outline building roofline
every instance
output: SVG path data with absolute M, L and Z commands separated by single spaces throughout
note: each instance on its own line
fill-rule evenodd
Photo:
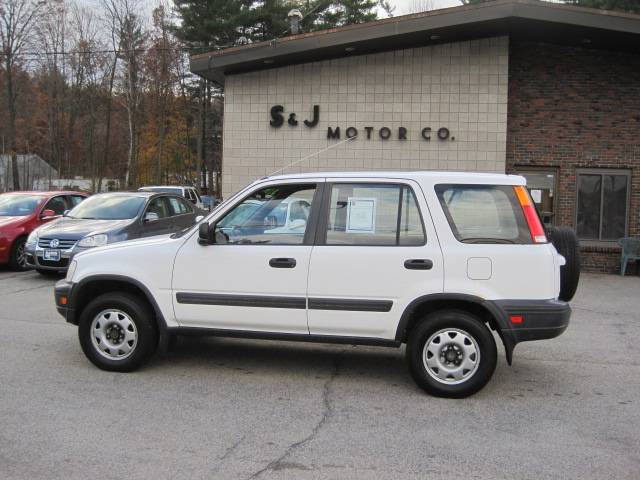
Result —
M 640 15 L 544 2 L 537 0 L 497 0 L 490 2 L 436 10 L 285 37 L 270 41 L 229 48 L 191 56 L 191 70 L 197 74 L 222 84 L 226 75 L 315 61 L 397 49 L 505 35 L 526 39 L 575 44 L 597 48 L 638 51 L 640 43 Z

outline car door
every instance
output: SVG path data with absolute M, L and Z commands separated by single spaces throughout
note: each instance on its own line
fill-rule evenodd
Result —
M 191 236 L 179 250 L 174 264 L 173 289 L 174 310 L 179 323 L 184 326 L 237 330 L 308 334 L 306 310 L 306 292 L 309 260 L 311 253 L 323 179 L 306 179 L 263 183 L 255 187 L 240 200 L 220 210 L 210 221 L 211 228 L 216 230 L 217 243 L 205 245 L 200 244 L 197 233 Z M 273 231 L 272 216 L 293 197 L 307 200 L 311 206 L 305 226 L 294 231 Z
M 168 202 L 167 196 L 156 196 L 149 201 L 146 207 L 141 220 L 140 237 L 146 237 L 172 233 L 174 230 L 170 206 Z M 153 214 L 157 215 L 157 219 L 152 215 L 148 214 Z
M 424 196 L 418 184 L 409 180 L 327 179 L 325 198 L 317 232 L 316 244 L 311 255 L 308 290 L 308 320 L 310 334 L 394 339 L 399 320 L 409 303 L 420 296 L 443 291 L 443 263 L 442 254 Z

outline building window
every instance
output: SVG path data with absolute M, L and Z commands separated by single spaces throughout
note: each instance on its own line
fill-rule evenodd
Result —
M 555 224 L 556 210 L 557 174 L 557 170 L 534 170 L 524 171 L 518 170 L 517 174 L 522 175 L 527 180 L 527 187 L 543 222 L 545 226 L 550 226 Z
M 625 170 L 579 170 L 577 174 L 577 234 L 580 239 L 602 241 L 614 241 L 625 236 L 627 229 L 627 221 L 629 201 L 630 172 Z

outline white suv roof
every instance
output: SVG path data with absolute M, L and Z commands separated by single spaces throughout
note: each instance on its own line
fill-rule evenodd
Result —
M 485 173 L 450 171 L 339 171 L 335 172 L 320 172 L 298 173 L 265 177 L 260 180 L 297 179 L 325 177 L 330 178 L 395 178 L 410 179 L 428 181 L 434 183 L 470 183 L 520 185 L 525 185 L 526 181 L 523 176 L 494 173 Z

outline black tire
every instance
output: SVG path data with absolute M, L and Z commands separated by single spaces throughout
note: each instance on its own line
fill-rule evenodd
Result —
M 489 329 L 475 316 L 467 312 L 455 310 L 442 310 L 427 315 L 410 331 L 406 349 L 406 355 L 410 372 L 415 382 L 429 394 L 440 397 L 455 398 L 463 398 L 474 394 L 486 385 L 493 375 L 497 362 L 497 350 L 495 341 Z M 423 358 L 425 346 L 430 339 L 435 338 L 430 344 L 442 353 L 448 349 L 454 350 L 456 343 L 445 343 L 443 347 L 439 347 L 441 341 L 437 337 L 449 335 L 447 332 L 436 334 L 449 329 L 455 330 L 462 333 L 462 338 L 467 346 L 466 339 L 473 338 L 468 344 L 478 352 L 479 360 L 477 364 L 466 373 L 469 377 L 457 379 L 436 379 L 437 374 L 434 368 L 428 368 Z M 439 373 L 446 375 L 449 370 L 443 369 Z M 460 341 L 460 337 L 455 336 L 450 338 Z M 463 370 L 464 363 L 459 367 L 453 367 Z M 426 355 L 431 354 L 431 350 L 427 349 Z M 474 359 L 473 353 L 468 359 Z M 462 358 L 467 356 L 465 351 Z M 460 383 L 447 383 L 455 381 Z M 439 342 L 436 346 L 435 340 Z
M 10 269 L 16 271 L 25 271 L 29 269 L 24 260 L 21 261 L 21 258 L 24 259 L 24 250 L 26 241 L 26 237 L 19 237 L 14 241 L 12 245 L 8 264 Z
M 565 258 L 566 264 L 560 268 L 560 290 L 559 299 L 565 301 L 570 301 L 574 296 L 578 286 L 580 275 L 580 265 L 579 242 L 574 230 L 569 227 L 548 227 L 547 233 L 552 243 L 560 255 Z
M 158 333 L 153 312 L 146 302 L 134 295 L 127 293 L 114 292 L 102 295 L 96 298 L 87 305 L 80 314 L 78 332 L 80 344 L 84 353 L 91 362 L 99 368 L 108 371 L 128 372 L 134 370 L 144 363 L 156 350 L 158 343 Z M 129 354 L 124 358 L 113 358 L 118 353 L 107 354 L 100 351 L 97 346 L 92 338 L 96 330 L 92 331 L 92 324 L 99 315 L 108 310 L 112 310 L 124 313 L 123 317 L 128 317 L 127 320 L 134 324 L 134 332 L 138 335 Z M 116 351 L 118 346 L 110 349 Z

